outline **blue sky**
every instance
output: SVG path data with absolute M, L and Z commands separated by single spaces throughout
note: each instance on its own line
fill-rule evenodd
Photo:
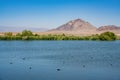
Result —
M 34 27 L 51 28 L 55 28 L 71 20 L 73 20 L 79 18 L 89 22 L 97 27 L 99 27 L 105 25 L 115 25 L 120 26 L 120 0 L 0 0 L 0 26 L 6 26 L 23 27 Z

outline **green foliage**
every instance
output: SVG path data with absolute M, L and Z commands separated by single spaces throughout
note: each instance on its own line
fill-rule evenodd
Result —
M 98 34 L 90 36 L 90 40 L 100 40 L 99 37 L 99 35 Z
M 8 32 L 4 33 L 4 36 L 13 36 L 13 33 L 11 32 Z
M 120 40 L 120 36 L 117 36 L 117 40 Z
M 32 32 L 28 30 L 24 30 L 24 32 L 23 30 L 21 36 L 33 36 L 33 33 Z
M 102 40 L 106 40 L 111 41 L 112 40 L 116 40 L 117 36 L 112 32 L 105 32 L 101 34 L 100 33 L 99 39 Z
M 7 40 L 7 37 L 5 36 L 0 36 L 0 40 Z
M 22 40 L 29 40 L 29 37 L 28 36 L 24 36 L 23 35 Z
M 0 40 L 21 40 L 21 37 L 15 36 L 0 36 Z
M 34 36 L 32 32 L 28 30 L 24 30 L 24 31 L 21 32 L 23 33 L 18 33 L 15 35 L 14 36 L 11 32 L 5 33 L 5 35 L 4 36 L 0 36 L 0 40 L 97 40 L 106 41 L 119 39 L 114 33 L 110 32 L 106 32 L 99 35 L 98 34 L 90 36 L 84 36 L 80 37 L 82 36 L 67 35 L 63 34 L 59 35 L 54 35 L 50 34 L 46 35 L 41 35 L 35 34 Z
M 33 35 L 36 36 L 40 36 L 37 34 Z
M 16 36 L 21 36 L 21 34 L 19 33 L 17 33 Z

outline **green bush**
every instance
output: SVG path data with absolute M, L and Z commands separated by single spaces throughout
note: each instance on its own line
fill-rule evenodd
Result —
M 17 32 L 16 36 L 22 36 L 22 34 L 18 33 Z
M 24 30 L 24 31 L 21 32 L 23 33 L 18 33 L 14 36 L 11 32 L 5 33 L 4 36 L 0 36 L 0 40 L 97 40 L 106 41 L 119 39 L 120 37 L 117 37 L 114 33 L 110 32 L 105 32 L 99 35 L 98 34 L 90 36 L 81 36 L 67 35 L 63 34 L 59 35 L 54 35 L 50 34 L 46 35 L 41 35 L 35 34 L 34 36 L 32 32 L 28 30 Z
M 23 35 L 22 40 L 29 40 L 29 37 L 28 36 L 24 36 Z
M 100 33 L 99 39 L 105 41 L 106 40 L 111 41 L 112 40 L 116 40 L 117 36 L 112 32 L 105 32 L 101 34 Z
M 90 36 L 90 40 L 100 40 L 99 37 L 99 35 L 98 34 Z
M 120 36 L 117 36 L 117 40 L 120 40 Z
M 7 37 L 5 36 L 0 36 L 0 40 L 7 40 Z
M 4 36 L 13 36 L 13 33 L 11 32 L 8 32 L 4 33 Z
M 32 32 L 28 30 L 24 30 L 24 32 L 23 30 L 21 36 L 33 36 L 33 33 Z

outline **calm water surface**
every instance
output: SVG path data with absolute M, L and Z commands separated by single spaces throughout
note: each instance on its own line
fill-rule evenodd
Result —
M 107 41 L 109 42 L 101 41 L 0 41 L 0 80 L 120 80 L 120 41 Z

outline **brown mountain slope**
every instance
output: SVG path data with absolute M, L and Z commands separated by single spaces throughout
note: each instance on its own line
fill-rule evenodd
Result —
M 80 35 L 87 35 L 98 34 L 108 31 L 116 33 L 114 34 L 119 34 L 120 36 L 120 27 L 114 25 L 102 26 L 98 28 L 94 27 L 93 25 L 88 22 L 85 21 L 81 19 L 78 19 L 70 21 L 65 24 L 64 24 L 61 26 L 55 29 L 53 29 L 48 32 L 57 34 L 58 32 L 58 34 L 63 33 L 68 34 L 72 34 L 77 35 L 75 34 Z
M 83 31 L 88 30 L 86 31 L 91 30 L 96 30 L 96 27 L 95 27 L 89 23 L 80 19 L 76 19 L 76 20 L 69 21 L 69 22 L 57 28 L 52 30 L 53 31 L 82 31 L 85 30 Z
M 97 29 L 97 31 L 101 31 L 112 30 L 120 30 L 120 27 L 113 25 L 109 25 L 107 26 L 102 26 Z
M 120 35 L 120 27 L 113 25 L 108 25 L 106 26 L 102 26 L 97 29 L 97 32 L 100 33 L 108 31 L 113 32 L 118 35 Z

